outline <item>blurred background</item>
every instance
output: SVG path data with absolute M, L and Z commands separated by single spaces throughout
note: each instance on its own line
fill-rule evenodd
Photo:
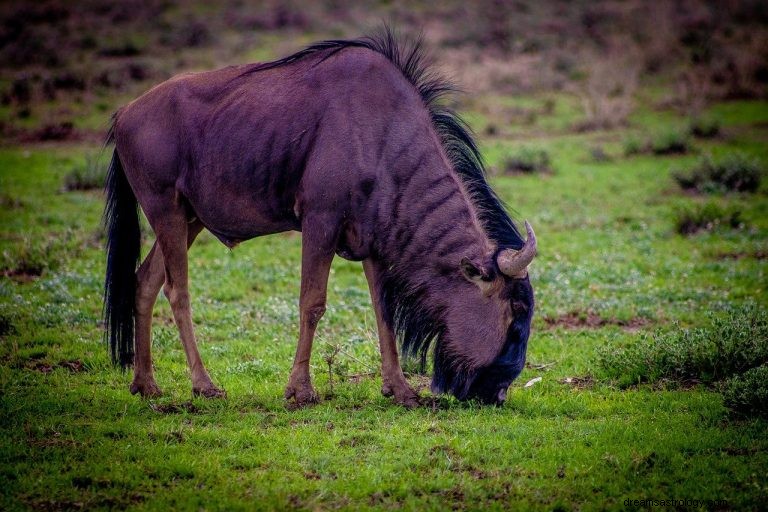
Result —
M 404 35 L 422 35 L 436 62 L 469 94 L 458 98 L 471 113 L 472 126 L 489 137 L 606 129 L 624 126 L 637 107 L 669 108 L 696 117 L 709 102 L 726 99 L 765 98 L 768 87 L 768 3 L 759 0 L 609 1 L 551 1 L 499 0 L 427 2 L 419 1 L 243 1 L 150 0 L 4 1 L 0 6 L 0 135 L 4 141 L 85 140 L 101 138 L 111 111 L 153 85 L 182 71 L 211 69 L 231 64 L 262 61 L 280 57 L 318 39 L 355 37 L 375 30 L 387 21 Z M 539 102 L 510 104 L 498 96 L 516 97 L 557 92 Z M 547 120 L 556 109 L 560 115 Z

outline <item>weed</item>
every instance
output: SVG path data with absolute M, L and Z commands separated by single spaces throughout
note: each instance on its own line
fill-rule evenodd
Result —
M 711 231 L 721 227 L 738 228 L 742 225 L 741 214 L 740 210 L 722 207 L 717 203 L 713 202 L 702 203 L 696 203 L 686 206 L 679 207 L 675 212 L 675 217 L 676 231 L 683 235 L 692 235 L 702 231 Z
M 526 174 L 546 172 L 551 172 L 551 160 L 548 152 L 543 149 L 527 147 L 523 147 L 513 153 L 509 153 L 502 158 L 502 168 L 504 173 L 511 174 L 515 174 L 519 173 Z
M 726 381 L 723 386 L 723 394 L 724 404 L 734 411 L 749 416 L 768 416 L 768 365 L 764 364 L 749 370 Z
M 88 154 L 81 163 L 73 165 L 70 170 L 64 177 L 64 191 L 103 189 L 106 175 L 106 168 L 96 155 Z
M 722 315 L 710 315 L 710 323 L 706 327 L 690 329 L 679 329 L 664 333 L 658 332 L 651 336 L 645 336 L 623 348 L 610 347 L 601 351 L 598 363 L 608 377 L 616 380 L 623 386 L 641 383 L 652 383 L 664 380 L 678 383 L 695 382 L 710 384 L 744 373 L 748 370 L 768 363 L 768 312 L 752 304 L 741 308 L 730 308 Z
M 761 179 L 765 172 L 758 161 L 740 153 L 733 153 L 718 161 L 713 160 L 711 156 L 705 156 L 692 168 L 686 171 L 677 171 L 672 174 L 680 187 L 686 190 L 693 190 L 703 193 L 726 192 L 754 192 L 758 189 Z
M 641 139 L 634 135 L 630 135 L 625 137 L 622 143 L 623 152 L 625 156 L 631 156 L 647 152 L 648 150 L 648 144 Z
M 694 117 L 690 122 L 689 127 L 689 131 L 693 136 L 701 138 L 712 138 L 717 136 L 720 132 L 720 122 L 716 118 L 708 117 Z
M 598 163 L 603 163 L 612 161 L 611 155 L 606 152 L 603 146 L 594 146 L 589 149 L 591 160 Z
M 687 132 L 682 130 L 673 128 L 662 131 L 652 140 L 650 147 L 652 152 L 657 155 L 680 154 L 688 153 L 691 149 L 690 139 Z

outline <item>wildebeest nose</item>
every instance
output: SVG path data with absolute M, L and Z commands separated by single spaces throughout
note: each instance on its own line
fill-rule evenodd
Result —
M 504 387 L 498 391 L 497 397 L 496 399 L 498 404 L 502 404 L 505 400 L 507 395 L 507 389 L 508 388 Z

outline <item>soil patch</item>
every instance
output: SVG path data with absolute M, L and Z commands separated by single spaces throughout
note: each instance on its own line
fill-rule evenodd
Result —
M 604 318 L 595 313 L 590 312 L 585 314 L 577 312 L 572 312 L 556 317 L 545 317 L 544 322 L 548 328 L 563 327 L 567 329 L 596 329 L 608 326 L 618 326 L 628 331 L 636 331 L 648 325 L 649 321 L 647 319 L 639 317 L 634 317 L 628 320 L 612 318 Z
M 199 408 L 190 401 L 186 401 L 179 404 L 173 403 L 162 404 L 150 403 L 150 407 L 152 410 L 161 414 L 177 414 L 186 412 L 187 413 L 195 413 L 199 412 Z
M 591 376 L 584 376 L 582 377 L 567 377 L 558 381 L 562 384 L 568 385 L 577 389 L 587 389 L 593 387 L 595 383 L 595 379 Z
M 728 252 L 718 253 L 714 255 L 714 258 L 721 260 L 725 260 L 732 259 L 737 260 L 745 258 L 753 258 L 757 260 L 763 260 L 768 259 L 768 251 L 759 250 L 754 252 Z

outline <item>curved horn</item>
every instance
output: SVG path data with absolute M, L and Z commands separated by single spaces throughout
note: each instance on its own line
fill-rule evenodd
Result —
M 527 268 L 537 253 L 535 233 L 529 223 L 525 220 L 525 226 L 527 233 L 527 239 L 523 246 L 520 250 L 506 249 L 500 252 L 497 257 L 497 264 L 501 272 L 509 277 L 521 279 L 527 277 Z

